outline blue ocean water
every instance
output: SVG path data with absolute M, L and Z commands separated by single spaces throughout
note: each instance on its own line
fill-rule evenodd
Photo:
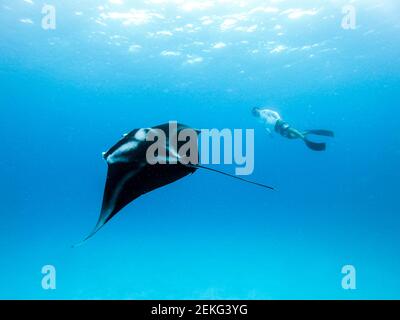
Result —
M 1 223 L 0 228 L 0 298 L 31 299 L 336 299 L 400 298 L 400 226 L 399 183 L 400 140 L 398 118 L 400 114 L 400 7 L 396 0 L 333 1 L 260 1 L 100 0 L 76 1 L 2 0 L 0 4 L 0 130 L 1 141 L 0 174 Z M 174 119 L 197 128 L 255 128 L 255 171 L 247 178 L 275 186 L 278 191 L 272 192 L 206 171 L 201 171 L 141 197 L 125 208 L 94 237 L 78 248 L 70 248 L 85 237 L 94 226 L 99 215 L 107 167 L 101 155 L 125 133 L 135 128 L 154 126 Z M 299 141 L 290 141 L 276 135 L 272 138 L 250 112 L 256 106 L 273 108 L 298 129 L 325 128 L 335 131 L 336 137 L 328 141 L 327 152 L 312 152 Z M 44 290 L 41 286 L 43 265 L 53 265 L 56 269 L 56 290 Z M 356 290 L 343 290 L 341 268 L 352 264 L 356 270 Z M 43 29 L 44 4 L 55 6 L 56 29 Z M 356 17 L 355 29 L 342 27 L 348 4 Z M 234 167 L 225 164 L 217 168 L 233 174 Z

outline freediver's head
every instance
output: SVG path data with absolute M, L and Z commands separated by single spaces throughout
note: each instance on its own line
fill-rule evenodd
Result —
M 259 118 L 269 124 L 274 125 L 280 119 L 281 119 L 280 115 L 275 111 L 267 108 L 260 108 L 256 107 L 252 109 L 252 113 L 255 117 Z
M 252 112 L 253 116 L 258 117 L 260 116 L 260 113 L 261 109 L 257 107 L 254 107 L 252 110 Z

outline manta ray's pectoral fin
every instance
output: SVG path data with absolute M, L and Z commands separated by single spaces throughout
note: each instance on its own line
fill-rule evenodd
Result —
M 78 246 L 90 238 L 95 234 L 114 216 L 124 207 L 133 200 L 143 194 L 139 188 L 132 188 L 135 184 L 135 177 L 140 171 L 142 167 L 139 163 L 115 163 L 113 164 L 109 164 L 103 197 L 103 201 L 100 215 L 96 225 L 92 232 L 82 241 L 73 247 Z

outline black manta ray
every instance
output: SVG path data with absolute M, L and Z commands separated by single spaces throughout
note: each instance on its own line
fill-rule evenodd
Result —
M 177 123 L 175 132 L 170 132 L 169 122 L 155 127 L 135 129 L 127 134 L 111 148 L 107 152 L 103 153 L 103 157 L 107 163 L 108 169 L 103 198 L 102 206 L 100 216 L 94 229 L 82 242 L 90 238 L 124 207 L 137 198 L 144 194 L 161 187 L 169 184 L 195 172 L 199 168 L 201 168 L 220 173 L 242 181 L 254 184 L 269 189 L 274 188 L 254 182 L 210 168 L 195 164 L 188 163 L 184 165 L 183 161 L 173 161 L 170 155 L 175 155 L 179 158 L 177 150 L 186 142 L 178 141 L 176 146 L 170 144 L 169 139 L 172 134 L 177 135 L 184 130 L 189 130 L 198 133 L 199 131 L 182 124 Z M 154 144 L 154 141 L 150 141 L 146 138 L 148 134 L 156 130 L 160 130 L 166 134 L 165 154 L 166 158 L 164 163 L 160 163 L 150 164 L 147 158 L 147 152 L 150 146 Z M 198 155 L 198 148 L 195 153 Z

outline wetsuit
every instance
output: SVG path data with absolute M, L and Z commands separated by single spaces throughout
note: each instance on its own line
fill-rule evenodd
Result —
M 307 136 L 310 134 L 332 137 L 334 136 L 334 132 L 327 130 L 310 130 L 301 132 L 296 129 L 292 128 L 288 123 L 278 118 L 275 125 L 275 131 L 285 138 L 292 139 L 302 139 L 309 148 L 315 151 L 324 151 L 326 148 L 326 143 L 313 142 L 309 140 Z

